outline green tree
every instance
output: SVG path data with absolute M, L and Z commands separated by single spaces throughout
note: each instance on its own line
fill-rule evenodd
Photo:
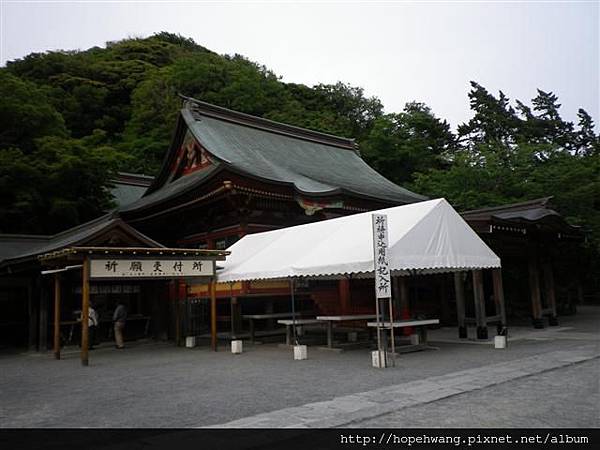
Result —
M 590 115 L 583 109 L 578 109 L 578 116 L 579 120 L 578 124 L 579 130 L 577 130 L 574 140 L 575 140 L 575 154 L 585 156 L 594 156 L 592 155 L 600 156 L 600 135 L 595 134 L 594 122 Z
M 361 144 L 361 151 L 366 161 L 379 172 L 396 183 L 401 185 L 411 181 L 416 174 L 426 172 L 432 169 L 441 169 L 446 166 L 445 156 L 454 149 L 455 138 L 447 122 L 436 118 L 429 108 L 422 103 L 413 102 L 406 105 L 402 113 L 385 115 L 376 119 L 372 128 L 366 139 Z
M 191 40 L 167 33 L 159 33 L 147 39 L 128 39 L 116 42 L 109 42 L 105 49 L 95 47 L 83 52 L 70 52 L 60 51 L 31 54 L 22 59 L 7 63 L 6 70 L 19 77 L 47 87 L 51 104 L 62 113 L 68 128 L 74 137 L 79 138 L 91 134 L 96 129 L 104 129 L 111 140 L 117 141 L 124 126 L 131 114 L 130 104 L 132 91 L 153 72 L 172 63 L 178 59 L 192 53 L 207 53 L 208 51 Z
M 33 83 L 23 80 L 5 71 L 0 70 L 0 148 L 19 147 L 26 153 L 33 151 L 35 139 L 47 135 L 64 136 L 68 135 L 62 116 L 50 103 L 47 96 L 47 90 L 38 87 Z
M 538 94 L 531 102 L 533 109 L 517 100 L 518 114 L 510 105 L 507 97 L 501 92 L 497 98 L 475 82 L 471 84 L 473 88 L 469 95 L 474 116 L 468 123 L 459 127 L 460 146 L 449 160 L 451 166 L 447 169 L 435 169 L 418 173 L 412 186 L 413 190 L 432 196 L 444 196 L 459 209 L 471 209 L 554 195 L 553 202 L 559 211 L 570 221 L 592 231 L 591 240 L 600 249 L 600 156 L 598 152 L 599 136 L 595 133 L 592 118 L 584 111 L 580 109 L 578 129 L 574 129 L 573 124 L 562 119 L 559 112 L 558 98 L 553 94 L 538 90 Z
M 110 181 L 125 156 L 105 144 L 107 138 L 102 131 L 81 139 L 77 139 L 55 136 L 38 138 L 34 151 L 26 153 L 17 148 L 9 148 L 0 150 L 0 227 L 0 233 L 39 233 L 44 234 L 55 233 L 93 219 L 112 207 L 112 196 L 109 191 Z

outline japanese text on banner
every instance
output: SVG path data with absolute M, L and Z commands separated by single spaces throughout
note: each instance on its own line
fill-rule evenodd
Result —
M 387 216 L 380 214 L 372 214 L 373 237 L 374 259 L 375 283 L 376 298 L 387 298 L 391 297 L 391 280 L 388 253 L 388 233 Z

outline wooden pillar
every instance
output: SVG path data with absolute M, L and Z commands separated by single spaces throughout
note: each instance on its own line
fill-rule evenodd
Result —
M 392 297 L 395 311 L 395 315 L 394 319 L 400 319 L 400 295 L 399 276 L 391 276 L 392 290 Z
M 39 327 L 38 336 L 38 351 L 42 352 L 46 352 L 48 348 L 48 310 L 49 306 L 48 302 L 49 294 L 46 290 L 44 284 L 43 277 L 40 282 L 39 301 L 39 320 L 38 329 Z
M 454 272 L 454 281 L 456 304 L 459 338 L 468 338 L 467 328 L 465 324 L 465 318 L 466 314 L 465 305 L 465 296 L 464 287 L 463 272 Z
M 29 328 L 28 333 L 29 337 L 28 342 L 29 350 L 34 351 L 37 349 L 37 319 L 38 317 L 36 304 L 35 299 L 35 293 L 40 284 L 40 276 L 34 280 L 27 286 L 28 304 L 28 312 L 29 322 L 28 326 Z M 30 284 L 34 284 L 35 288 Z
M 240 316 L 239 311 L 239 303 L 237 297 L 230 297 L 230 320 L 231 334 L 232 338 L 236 336 L 237 331 L 240 330 L 239 323 Z
M 182 336 L 181 323 L 181 307 L 179 295 L 179 291 L 178 286 L 175 287 L 176 295 L 174 300 L 175 312 L 175 342 L 176 346 L 181 346 L 182 339 L 181 334 Z
M 549 318 L 549 326 L 558 326 L 556 303 L 556 298 L 554 280 L 552 265 L 549 261 L 543 264 L 543 274 L 545 290 L 545 294 L 548 305 L 551 311 L 551 314 Z
M 410 304 L 408 284 L 408 279 L 404 276 L 400 276 L 398 279 L 400 299 L 400 303 L 401 317 L 403 319 L 410 319 Z
M 492 275 L 494 295 L 494 299 L 496 307 L 496 314 L 500 316 L 501 323 L 498 327 L 498 335 L 506 335 L 506 330 L 507 324 L 506 313 L 505 300 L 503 288 L 502 272 L 501 268 L 493 268 L 492 271 Z
M 350 304 L 350 280 L 347 278 L 343 278 L 338 281 L 338 292 L 340 303 L 341 314 L 345 314 L 349 312 Z
M 157 300 L 157 307 L 158 315 L 156 324 L 158 336 L 161 340 L 165 341 L 169 340 L 171 331 L 171 310 L 170 304 L 172 300 L 171 291 L 171 283 L 167 282 L 162 282 L 160 291 L 160 295 Z
M 410 299 L 408 281 L 409 281 L 408 277 L 404 276 L 396 277 L 398 281 L 399 300 L 399 304 L 400 320 L 407 320 L 411 318 L 410 307 Z M 408 336 L 413 333 L 413 329 L 410 327 L 406 327 L 402 329 L 403 335 Z
M 54 333 L 53 346 L 55 359 L 60 359 L 61 355 L 60 338 L 60 328 L 61 306 L 61 290 L 60 275 L 55 273 L 54 286 Z
M 89 361 L 88 355 L 89 339 L 89 295 L 90 297 L 89 288 L 89 276 L 90 266 L 89 259 L 85 258 L 83 262 L 82 289 L 82 299 L 81 322 L 81 364 L 88 367 Z
M 213 351 L 217 351 L 217 314 L 216 291 L 216 280 L 212 279 L 209 286 L 210 295 L 211 317 L 211 348 Z
M 531 250 L 528 261 L 529 282 L 532 308 L 532 320 L 534 328 L 544 328 L 542 316 L 542 309 L 540 288 L 539 281 L 539 273 L 537 257 Z
M 475 306 L 475 310 L 477 329 L 477 339 L 487 339 L 488 335 L 485 304 L 485 300 L 483 282 L 483 274 L 482 270 L 472 270 L 473 286 L 473 290 Z

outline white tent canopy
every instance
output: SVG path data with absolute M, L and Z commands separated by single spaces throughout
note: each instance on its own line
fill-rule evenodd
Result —
M 224 263 L 224 270 L 217 275 L 220 282 L 267 279 L 282 279 L 294 277 L 324 277 L 337 278 L 350 275 L 359 277 L 372 276 L 374 270 L 371 215 L 375 213 L 386 214 L 388 219 L 390 268 L 394 275 L 403 275 L 415 270 L 419 273 L 435 273 L 500 267 L 500 259 L 479 237 L 445 199 L 437 199 L 377 211 L 369 212 L 246 236 L 229 248 L 231 254 Z

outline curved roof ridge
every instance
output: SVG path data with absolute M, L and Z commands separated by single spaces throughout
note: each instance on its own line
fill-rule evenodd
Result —
M 358 148 L 355 139 L 342 137 L 330 134 L 291 125 L 256 116 L 251 115 L 208 103 L 189 97 L 179 94 L 184 100 L 184 107 L 200 116 L 204 115 L 218 119 L 275 133 L 332 146 L 338 147 L 357 152 Z M 198 116 L 194 117 L 198 120 Z
M 548 208 L 548 205 L 553 196 L 546 196 L 548 197 L 543 197 L 520 202 L 489 207 L 480 208 L 471 210 L 463 211 L 460 213 L 461 215 L 483 213 L 492 213 L 496 211 L 515 211 L 523 209 L 536 208 Z

